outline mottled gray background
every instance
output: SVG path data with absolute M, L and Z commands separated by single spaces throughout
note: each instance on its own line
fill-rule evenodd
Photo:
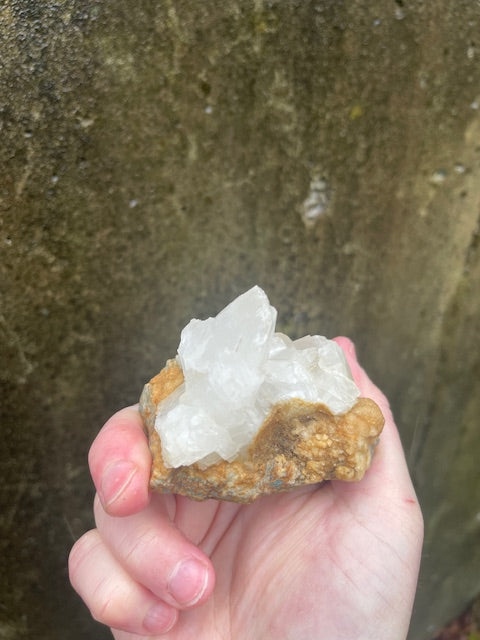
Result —
M 480 431 L 478 421 L 480 406 L 480 2 L 470 1 L 213 0 L 4 0 L 0 5 L 0 229 L 1 457 L 0 638 L 40 640 L 106 638 L 67 583 L 66 559 L 73 541 L 91 526 L 92 489 L 85 459 L 89 445 L 104 420 L 115 410 L 137 400 L 143 384 L 176 350 L 180 330 L 190 317 L 211 315 L 253 283 L 263 286 L 278 309 L 281 328 L 295 337 L 306 333 L 345 334 L 356 340 L 362 361 L 391 399 L 426 518 L 426 544 L 411 639 L 424 640 L 480 591 Z

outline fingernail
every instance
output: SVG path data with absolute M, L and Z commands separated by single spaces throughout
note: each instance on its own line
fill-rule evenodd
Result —
M 146 630 L 151 633 L 165 633 L 171 629 L 175 623 L 177 618 L 176 611 L 169 606 L 163 603 L 157 603 L 149 609 L 143 621 L 143 625 Z
M 129 461 L 118 461 L 110 464 L 105 470 L 102 477 L 100 492 L 100 496 L 104 507 L 107 507 L 119 499 L 129 485 L 133 477 L 137 471 L 136 465 Z
M 180 606 L 191 606 L 197 603 L 203 595 L 206 589 L 208 581 L 208 573 L 206 567 L 198 561 L 194 559 L 188 559 L 178 563 L 172 573 L 168 583 L 168 590 Z

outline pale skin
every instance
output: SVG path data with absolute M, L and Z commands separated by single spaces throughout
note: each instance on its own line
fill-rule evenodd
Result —
M 89 458 L 91 472 L 97 491 L 94 508 L 97 528 L 80 537 L 69 554 L 70 581 L 97 620 L 111 627 L 115 640 L 138 640 L 151 637 L 172 640 L 398 640 L 406 639 L 418 576 L 423 535 L 423 518 L 409 475 L 398 433 L 386 398 L 358 364 L 353 344 L 346 338 L 336 339 L 345 352 L 361 394 L 375 400 L 385 416 L 385 426 L 370 470 L 359 483 L 331 482 L 262 498 L 247 506 L 211 500 L 199 503 L 180 496 L 149 494 L 148 487 L 151 459 L 136 406 L 119 411 L 103 427 L 92 446 Z

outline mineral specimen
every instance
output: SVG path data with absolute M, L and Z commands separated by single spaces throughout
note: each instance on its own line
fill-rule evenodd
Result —
M 259 496 L 329 479 L 359 480 L 369 466 L 375 445 L 383 425 L 383 416 L 373 400 L 360 398 L 342 351 L 336 343 L 319 336 L 309 336 L 293 341 L 283 334 L 275 333 L 276 311 L 261 288 L 256 286 L 235 300 L 215 317 L 204 321 L 192 320 L 182 332 L 177 358 L 167 362 L 166 367 L 145 386 L 140 402 L 140 409 L 148 435 L 153 458 L 151 485 L 156 490 L 183 494 L 195 499 L 217 498 L 247 503 Z

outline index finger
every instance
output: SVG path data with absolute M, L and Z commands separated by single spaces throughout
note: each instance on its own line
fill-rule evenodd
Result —
M 142 422 L 137 405 L 120 410 L 112 416 L 103 427 L 92 444 L 89 454 L 89 465 L 94 484 L 105 511 L 112 516 L 127 516 L 142 510 L 149 503 L 149 482 L 152 460 Z

